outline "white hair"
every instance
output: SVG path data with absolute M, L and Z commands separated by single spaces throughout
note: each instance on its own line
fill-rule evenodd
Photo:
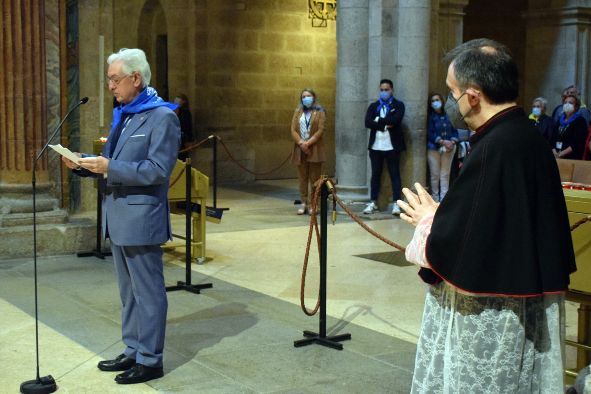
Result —
M 144 51 L 137 48 L 122 48 L 116 53 L 111 54 L 107 59 L 107 63 L 110 65 L 115 62 L 121 61 L 122 65 L 122 70 L 125 74 L 129 75 L 137 71 L 142 77 L 143 88 L 150 84 L 151 76 L 151 70 Z
M 547 108 L 547 100 L 543 97 L 538 97 L 533 100 L 534 104 L 536 102 L 540 102 L 541 105 L 545 108 Z

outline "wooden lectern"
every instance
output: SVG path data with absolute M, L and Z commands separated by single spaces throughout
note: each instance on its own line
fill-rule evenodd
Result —
M 571 233 L 576 259 L 577 271 L 570 276 L 570 286 L 566 296 L 567 300 L 579 303 L 578 314 L 578 329 L 576 341 L 565 340 L 566 345 L 577 347 L 577 359 L 576 370 L 566 370 L 566 375 L 574 377 L 578 371 L 591 363 L 591 222 L 585 222 Z M 567 207 L 569 219 L 571 225 L 586 217 L 591 215 L 591 190 L 578 190 L 582 184 L 591 185 L 591 162 L 587 161 L 557 159 L 557 163 L 563 183 L 565 199 Z M 564 182 L 572 183 L 573 189 L 569 189 L 570 185 L 565 185 Z
M 205 261 L 206 247 L 206 224 L 207 218 L 205 212 L 206 202 L 209 191 L 209 178 L 205 175 L 192 167 L 191 172 L 191 202 L 205 208 L 201 214 L 192 210 L 192 222 L 191 241 L 192 251 L 191 255 L 195 258 L 197 263 L 201 264 Z M 172 214 L 186 215 L 186 209 L 179 207 L 177 203 L 186 201 L 185 163 L 178 159 L 171 175 L 168 197 Z M 185 242 L 173 241 L 163 245 L 166 247 L 180 247 L 185 246 Z M 185 239 L 184 236 L 173 234 L 174 238 Z

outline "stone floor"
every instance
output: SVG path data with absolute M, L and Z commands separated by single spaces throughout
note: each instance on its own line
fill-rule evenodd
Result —
M 340 212 L 336 224 L 328 228 L 328 330 L 329 334 L 352 333 L 352 340 L 343 342 L 344 350 L 338 351 L 315 345 L 295 349 L 292 342 L 302 338 L 302 330 L 318 330 L 318 317 L 306 317 L 299 307 L 301 273 L 310 216 L 296 216 L 293 202 L 297 197 L 295 180 L 258 182 L 254 185 L 219 188 L 217 207 L 229 207 L 220 224 L 208 224 L 207 263 L 192 266 L 193 283 L 213 282 L 213 287 L 197 295 L 186 292 L 170 292 L 165 357 L 165 377 L 145 384 L 121 387 L 113 382 L 114 373 L 101 372 L 95 367 L 98 361 L 119 354 L 124 347 L 119 339 L 120 317 L 114 270 L 110 259 L 78 258 L 72 255 L 47 257 L 38 259 L 39 277 L 40 357 L 41 375 L 53 374 L 62 393 L 142 393 L 146 392 L 231 393 L 405 393 L 409 391 L 425 289 L 416 275 L 417 268 L 406 263 L 402 255 L 369 234 Z M 16 393 L 21 382 L 35 377 L 32 259 L 0 259 L 0 377 L 0 393 Z M 413 230 L 400 220 L 386 213 L 366 221 L 373 229 L 399 243 L 407 244 Z M 184 279 L 183 249 L 165 255 L 165 275 L 168 285 Z M 313 253 L 307 279 L 306 302 L 309 307 L 314 306 L 318 283 L 318 261 Z M 568 336 L 576 333 L 576 314 L 574 305 L 568 303 Z M 174 217 L 172 226 L 182 232 L 184 218 Z

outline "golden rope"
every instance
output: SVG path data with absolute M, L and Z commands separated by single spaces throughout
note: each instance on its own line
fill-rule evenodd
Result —
M 302 310 L 306 315 L 311 316 L 316 314 L 320 305 L 320 297 L 318 296 L 316 304 L 312 310 L 308 310 L 305 304 L 305 286 L 307 269 L 312 236 L 313 232 L 316 233 L 319 255 L 320 253 L 320 235 L 316 215 L 318 208 L 319 193 L 323 184 L 330 183 L 329 191 L 333 198 L 333 205 L 335 201 L 354 221 L 371 234 L 380 240 L 393 247 L 401 251 L 405 251 L 404 247 L 390 240 L 379 234 L 368 226 L 354 213 L 350 210 L 338 196 L 334 181 L 325 176 L 323 176 L 316 182 L 311 205 L 310 216 L 310 224 L 301 278 L 300 299 L 300 303 Z
M 231 153 L 223 140 L 218 135 L 216 137 L 233 163 L 245 171 L 251 174 L 256 176 L 263 175 L 267 175 L 278 170 L 286 164 L 291 157 L 291 153 L 287 156 L 285 160 L 277 167 L 265 172 L 256 172 L 252 171 L 244 166 L 235 159 Z
M 586 222 L 591 221 L 591 215 L 588 215 L 588 216 L 581 219 L 574 224 L 570 227 L 571 232 L 573 231 L 581 225 Z
M 172 188 L 185 172 L 186 168 L 186 164 L 183 168 L 183 169 L 179 174 L 169 185 L 169 189 Z
M 215 137 L 214 135 L 210 135 L 210 136 L 206 138 L 195 144 L 194 144 L 182 149 L 183 150 L 179 150 L 179 153 L 182 153 L 193 150 L 195 149 L 209 140 Z

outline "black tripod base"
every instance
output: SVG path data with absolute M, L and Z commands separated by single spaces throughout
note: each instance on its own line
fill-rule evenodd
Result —
M 110 256 L 113 254 L 109 251 L 108 251 L 92 250 L 94 251 L 85 252 L 81 252 L 77 253 L 77 257 L 96 257 L 104 260 L 106 256 Z
M 24 394 L 35 393 L 41 394 L 44 393 L 52 393 L 56 391 L 57 387 L 56 383 L 54 379 L 51 375 L 24 382 L 20 386 L 20 392 Z
M 338 342 L 351 339 L 351 334 L 342 334 L 334 336 L 328 337 L 324 336 L 322 337 L 318 334 L 314 332 L 308 331 L 304 331 L 303 333 L 306 338 L 300 340 L 294 341 L 294 347 L 300 347 L 309 345 L 314 344 L 318 344 L 327 347 L 339 350 L 343 350 L 343 345 Z
M 188 284 L 184 282 L 180 281 L 178 281 L 176 286 L 168 286 L 166 287 L 166 291 L 172 291 L 185 290 L 191 292 L 191 293 L 200 294 L 201 290 L 213 287 L 212 283 L 198 284 Z

